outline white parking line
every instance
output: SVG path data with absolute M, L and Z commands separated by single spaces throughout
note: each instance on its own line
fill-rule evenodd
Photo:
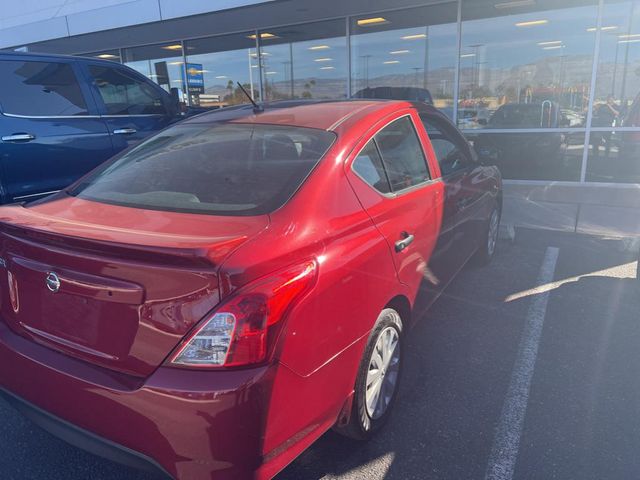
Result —
M 533 296 L 528 312 L 508 390 L 494 440 L 485 476 L 485 480 L 511 480 L 514 473 L 522 430 L 527 407 L 530 385 L 534 370 L 550 292 L 544 286 L 552 282 L 559 253 L 559 249 L 555 247 L 548 247 L 538 276 L 537 283 L 539 290 L 533 288 L 530 292 Z

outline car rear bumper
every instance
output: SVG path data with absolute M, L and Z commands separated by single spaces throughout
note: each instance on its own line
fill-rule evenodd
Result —
M 0 389 L 0 396 L 26 417 L 46 431 L 72 445 L 96 455 L 127 466 L 152 473 L 159 478 L 171 478 L 170 474 L 152 458 L 89 432 L 78 427 L 45 411 L 33 404 L 5 390 Z
M 148 378 L 143 380 L 123 376 L 101 368 L 92 366 L 34 343 L 14 333 L 0 320 L 0 393 L 22 412 L 51 433 L 76 446 L 118 462 L 156 472 L 159 476 L 198 480 L 260 478 L 263 430 L 275 366 L 243 370 L 213 372 L 160 368 Z

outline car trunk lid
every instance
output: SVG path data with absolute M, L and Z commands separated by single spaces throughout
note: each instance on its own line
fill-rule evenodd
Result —
M 268 217 L 228 217 L 160 212 L 106 205 L 70 197 L 62 198 L 30 207 L 14 206 L 0 208 L 0 309 L 3 319 L 14 331 L 44 345 L 89 362 L 127 374 L 144 377 L 153 372 L 192 327 L 220 301 L 220 288 L 217 273 L 219 266 L 229 254 L 268 225 Z

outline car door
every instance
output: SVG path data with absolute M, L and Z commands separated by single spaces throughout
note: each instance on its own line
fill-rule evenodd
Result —
M 421 119 L 429 137 L 440 168 L 445 191 L 444 210 L 440 238 L 433 257 L 431 267 L 437 277 L 446 285 L 477 249 L 483 232 L 487 214 L 486 204 L 489 191 L 486 184 L 486 173 L 477 160 L 468 142 L 450 122 L 438 114 L 422 113 Z
M 432 179 L 423 148 L 423 143 L 415 126 L 413 114 L 406 113 L 401 116 L 389 119 L 371 135 L 363 139 L 348 168 L 348 176 L 363 206 L 387 242 L 395 265 L 399 280 L 416 291 L 428 273 L 426 269 L 428 260 L 435 246 L 440 225 L 442 185 L 440 181 Z
M 105 125 L 99 116 L 88 87 L 79 80 L 78 70 L 73 59 L 50 60 L 46 57 L 35 57 L 15 56 L 0 59 L 0 163 L 3 203 L 32 199 L 46 193 L 58 191 L 71 183 L 111 156 L 113 152 L 110 137 Z
M 88 62 L 84 64 L 87 77 L 92 89 L 102 116 L 112 137 L 113 149 L 117 152 L 134 145 L 179 119 L 177 112 L 171 108 L 171 98 L 169 94 L 143 76 L 127 68 L 117 65 Z

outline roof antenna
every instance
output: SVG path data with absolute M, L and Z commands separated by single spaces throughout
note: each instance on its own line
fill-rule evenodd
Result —
M 251 96 L 241 84 L 240 82 L 237 82 L 237 84 L 244 94 L 249 100 L 252 104 L 254 113 L 259 113 L 264 111 L 264 107 L 261 105 L 255 102 L 253 98 Z

